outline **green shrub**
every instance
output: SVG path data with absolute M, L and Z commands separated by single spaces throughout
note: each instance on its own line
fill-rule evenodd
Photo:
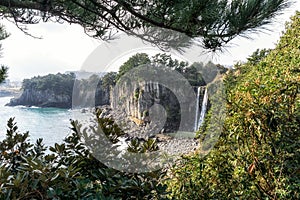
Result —
M 49 147 L 50 153 L 46 153 L 46 148 L 42 143 L 42 139 L 37 140 L 36 144 L 31 144 L 28 140 L 28 132 L 23 134 L 19 133 L 13 118 L 8 121 L 8 128 L 6 137 L 0 144 L 0 199 L 104 199 L 163 199 L 166 194 L 166 186 L 160 183 L 165 173 L 159 170 L 153 172 L 137 174 L 122 172 L 108 167 L 103 164 L 92 155 L 84 143 L 81 142 L 82 136 L 81 130 L 82 126 L 76 121 L 71 121 L 72 129 L 72 134 L 65 138 L 65 142 L 61 144 L 57 144 Z M 97 109 L 96 116 L 97 126 L 101 127 L 108 139 L 115 143 L 123 133 L 114 123 L 113 120 L 99 117 L 101 111 Z M 142 152 L 156 150 L 154 141 L 150 140 L 137 145 L 135 151 Z
M 299 93 L 300 89 L 300 13 L 298 12 L 292 19 L 292 23 L 287 24 L 287 31 L 281 38 L 276 48 L 259 58 L 238 66 L 235 71 L 229 72 L 225 80 L 226 86 L 227 114 L 223 132 L 214 148 L 207 156 L 203 157 L 201 152 L 184 158 L 173 169 L 171 175 L 172 180 L 168 182 L 169 189 L 172 193 L 171 197 L 181 199 L 300 199 L 300 97 Z

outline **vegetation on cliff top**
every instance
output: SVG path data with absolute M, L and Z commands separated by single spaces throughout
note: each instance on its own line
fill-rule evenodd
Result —
M 24 90 L 43 91 L 49 90 L 54 91 L 55 94 L 68 94 L 68 95 L 72 93 L 75 79 L 75 74 L 63 74 L 60 73 L 56 74 L 49 74 L 45 76 L 40 76 L 34 77 L 30 79 L 24 79 L 22 83 L 22 89 Z
M 116 81 L 117 81 L 123 76 L 131 70 L 140 67 L 146 66 L 148 65 L 152 67 L 161 67 L 166 68 L 177 71 L 179 73 L 189 82 L 191 86 L 201 86 L 205 85 L 210 82 L 219 74 L 223 74 L 228 70 L 224 66 L 210 62 L 206 64 L 201 63 L 197 63 L 189 64 L 188 62 L 180 61 L 176 59 L 172 58 L 170 54 L 163 53 L 159 53 L 151 57 L 145 53 L 137 53 L 129 58 L 127 61 L 120 66 Z M 173 82 L 177 80 L 171 80 Z

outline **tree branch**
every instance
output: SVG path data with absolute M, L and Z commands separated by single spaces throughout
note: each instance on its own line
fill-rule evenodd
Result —
M 1 0 L 0 3 L 0 5 L 9 8 L 27 9 L 39 10 L 40 11 L 47 11 L 43 9 L 46 7 L 41 3 L 45 2 L 40 0 L 34 1 L 28 1 L 10 0 Z

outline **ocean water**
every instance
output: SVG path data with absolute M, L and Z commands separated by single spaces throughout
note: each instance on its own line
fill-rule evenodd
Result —
M 71 133 L 70 126 L 71 128 L 70 119 L 77 120 L 83 123 L 88 120 L 92 117 L 92 113 L 83 113 L 79 110 L 73 110 L 53 108 L 49 108 L 27 107 L 22 106 L 10 107 L 4 105 L 9 102 L 12 97 L 0 97 L 0 140 L 5 138 L 7 123 L 8 119 L 14 117 L 20 132 L 24 132 L 29 131 L 30 137 L 30 141 L 34 143 L 39 138 L 43 138 L 43 142 L 47 147 L 56 143 L 61 143 L 66 136 Z

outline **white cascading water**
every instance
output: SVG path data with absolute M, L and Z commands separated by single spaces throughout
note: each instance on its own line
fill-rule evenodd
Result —
M 160 83 L 156 82 L 157 95 L 157 99 L 159 99 L 159 84 Z
M 203 124 L 206 113 L 208 101 L 208 94 L 207 87 L 206 87 L 203 99 L 201 108 L 200 117 L 198 122 L 197 129 L 197 131 L 202 124 Z
M 199 106 L 199 99 L 200 95 L 201 87 L 198 87 L 197 90 L 196 106 L 195 120 L 194 127 L 194 131 L 197 131 L 198 129 L 198 120 Z

